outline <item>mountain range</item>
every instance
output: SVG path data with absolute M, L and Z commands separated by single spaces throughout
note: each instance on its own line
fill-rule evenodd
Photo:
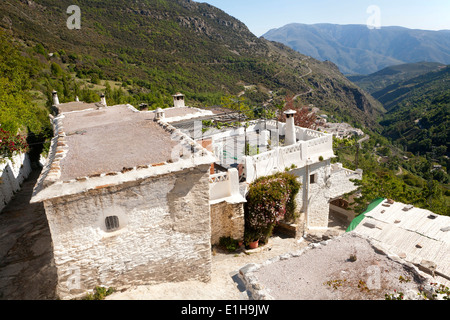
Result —
M 187 0 L 145 0 L 137 1 L 115 0 L 79 0 L 75 2 L 81 12 L 81 29 L 69 29 L 66 24 L 68 17 L 67 8 L 75 3 L 71 0 L 2 0 L 0 4 L 0 26 L 17 41 L 29 47 L 43 46 L 42 52 L 57 53 L 50 58 L 44 57 L 80 78 L 120 81 L 130 94 L 148 97 L 152 95 L 168 97 L 179 91 L 186 95 L 191 104 L 213 105 L 220 101 L 220 95 L 238 95 L 246 86 L 255 85 L 263 96 L 268 99 L 268 92 L 274 92 L 277 96 L 294 95 L 305 105 L 313 104 L 323 111 L 342 116 L 344 120 L 356 122 L 368 127 L 377 127 L 376 119 L 384 110 L 381 104 L 346 78 L 333 63 L 320 61 L 299 53 L 284 45 L 254 36 L 243 23 L 211 5 Z
M 307 24 L 293 23 L 267 32 L 262 37 L 269 40 L 280 42 L 304 54 L 322 61 L 329 60 L 336 64 L 345 75 L 365 75 L 373 73 L 390 66 L 408 63 L 425 62 L 436 62 L 444 64 L 450 64 L 450 30 L 434 31 L 411 29 L 400 27 L 382 27 L 378 29 L 370 29 L 365 25 Z

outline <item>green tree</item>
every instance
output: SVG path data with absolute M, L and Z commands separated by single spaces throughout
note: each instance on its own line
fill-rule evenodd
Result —
M 40 132 L 43 126 L 48 122 L 46 110 L 39 109 L 32 101 L 29 91 L 31 89 L 30 74 L 30 66 L 32 63 L 25 57 L 21 55 L 19 50 L 9 37 L 0 32 L 0 124 L 3 129 L 15 134 L 20 130 L 24 132 L 28 130 L 35 132 Z

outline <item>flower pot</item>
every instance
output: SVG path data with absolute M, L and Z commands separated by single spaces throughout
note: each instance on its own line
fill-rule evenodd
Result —
M 249 244 L 249 248 L 252 249 L 258 248 L 259 244 L 259 240 L 255 240 L 257 241 L 251 242 Z

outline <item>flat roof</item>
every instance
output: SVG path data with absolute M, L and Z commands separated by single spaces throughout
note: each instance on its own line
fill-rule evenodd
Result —
M 66 155 L 60 162 L 61 170 L 61 179 L 65 181 L 97 174 L 120 171 L 126 168 L 166 162 L 170 160 L 172 151 L 179 142 L 171 140 L 171 135 L 159 125 L 153 121 L 153 113 L 132 112 L 125 104 L 96 110 L 91 110 L 64 114 L 63 123 L 68 151 Z
M 52 142 L 47 162 L 36 185 L 31 202 L 37 202 L 83 192 L 93 189 L 97 189 L 155 176 L 184 170 L 202 165 L 209 165 L 217 160 L 212 153 L 164 120 L 155 121 L 155 112 L 140 112 L 130 105 L 119 105 L 108 107 L 94 104 L 94 108 L 80 109 L 61 113 L 53 119 L 55 135 Z M 177 118 L 190 117 L 196 117 L 202 114 L 202 110 L 187 107 L 166 109 L 168 114 Z M 76 107 L 77 103 L 70 106 Z
M 437 271 L 450 280 L 450 217 L 435 214 L 431 211 L 396 202 L 390 202 L 386 200 L 380 202 L 372 210 L 366 213 L 364 218 L 353 231 L 354 232 L 368 237 L 381 244 L 392 252 L 400 256 L 405 256 L 406 260 L 416 265 L 420 265 L 422 261 L 431 261 L 437 264 Z
M 58 109 L 59 113 L 71 112 L 76 111 L 80 111 L 93 108 L 97 108 L 101 104 L 99 102 L 97 103 L 76 102 L 68 102 L 70 103 L 65 103 L 57 105 L 56 108 Z

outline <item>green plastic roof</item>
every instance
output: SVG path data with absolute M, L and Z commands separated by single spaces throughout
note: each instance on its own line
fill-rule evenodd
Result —
M 356 217 L 355 218 L 350 224 L 346 231 L 347 232 L 353 231 L 365 217 L 367 213 L 368 213 L 374 209 L 376 207 L 382 202 L 386 199 L 384 198 L 377 198 L 371 203 L 369 205 L 365 212 L 364 212 Z

